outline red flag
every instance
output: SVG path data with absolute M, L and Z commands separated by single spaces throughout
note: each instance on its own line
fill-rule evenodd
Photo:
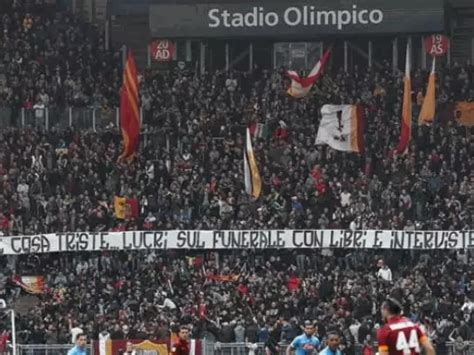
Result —
M 125 159 L 130 160 L 138 148 L 140 133 L 140 122 L 138 100 L 138 83 L 136 66 L 131 52 L 129 50 L 123 74 L 123 82 L 121 90 L 120 105 L 120 121 L 124 148 L 119 160 Z
M 406 64 L 404 82 L 404 87 L 403 102 L 402 111 L 401 130 L 400 139 L 399 143 L 394 152 L 398 154 L 404 154 L 408 146 L 411 135 L 412 106 L 411 97 L 411 89 L 410 66 L 410 50 L 411 44 L 409 40 L 407 44 L 406 55 Z

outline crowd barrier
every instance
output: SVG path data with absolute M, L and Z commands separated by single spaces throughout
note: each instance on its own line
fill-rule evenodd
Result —
M 265 355 L 264 344 L 234 343 L 226 343 L 210 342 L 204 340 L 202 343 L 202 351 L 201 355 Z M 65 355 L 72 346 L 71 344 L 40 345 L 30 344 L 19 344 L 17 347 L 17 355 Z M 474 355 L 474 341 L 465 343 L 465 347 L 462 351 L 452 343 L 446 343 L 446 352 L 438 350 L 437 355 Z M 0 355 L 12 355 L 12 351 L 11 347 L 7 347 L 4 352 L 0 352 Z M 362 355 L 362 346 L 357 344 L 355 351 L 355 355 Z M 280 345 L 280 351 L 279 355 L 285 355 L 287 344 Z M 87 348 L 87 355 L 100 355 L 94 353 L 93 348 L 89 345 Z M 377 352 L 376 346 L 373 346 L 373 353 L 376 354 Z M 147 351 L 147 355 L 156 355 L 154 354 L 149 354 Z M 120 354 L 112 354 L 115 355 L 122 355 Z
M 266 355 L 265 348 L 263 343 L 254 344 L 244 343 L 225 343 L 203 342 L 203 355 Z M 469 342 L 465 342 L 463 346 L 465 348 L 461 351 L 457 349 L 454 343 L 446 343 L 446 350 L 437 349 L 437 355 L 474 355 L 474 341 Z M 288 344 L 280 344 L 279 355 L 285 355 Z M 362 355 L 363 345 L 355 345 L 355 355 Z M 377 354 L 377 346 L 374 344 L 372 349 L 374 354 Z
M 203 354 L 206 355 L 266 355 L 265 351 L 265 347 L 263 343 L 254 344 L 244 343 L 207 343 L 204 348 Z M 285 355 L 288 344 L 281 344 L 279 348 L 279 355 Z M 357 355 L 362 354 L 363 346 L 359 345 L 356 345 L 355 350 Z M 373 349 L 375 355 L 377 351 L 375 345 Z
M 84 107 L 50 107 L 42 109 L 30 109 L 22 108 L 0 107 L 0 126 L 2 129 L 11 128 L 29 128 L 45 132 L 54 129 L 62 130 L 71 127 L 85 131 L 102 131 L 107 130 L 119 134 L 119 108 L 114 108 L 106 109 L 102 108 Z M 179 144 L 178 138 L 170 134 L 171 129 L 167 127 L 148 125 L 141 133 L 143 144 L 147 146 L 160 147 L 168 145 L 173 148 Z M 143 119 L 143 110 L 140 108 L 140 118 Z
M 46 131 L 50 130 L 54 128 L 62 129 L 73 126 L 83 130 L 96 130 L 107 127 L 119 127 L 119 108 L 87 107 L 56 107 L 34 108 L 29 109 L 25 108 L 0 107 L 0 121 L 1 127 L 16 127 L 18 128 L 29 127 Z M 142 110 L 140 110 L 140 117 L 143 118 Z
M 69 344 L 17 344 L 17 348 L 16 355 L 66 355 L 73 345 Z M 13 350 L 11 346 L 7 346 L 4 352 L 0 351 L 0 355 L 13 355 Z M 88 345 L 86 349 L 87 355 L 93 355 L 92 345 Z
M 203 344 L 203 355 L 265 355 L 265 348 L 263 343 L 254 344 L 242 343 L 216 343 L 208 342 Z M 465 342 L 463 352 L 458 351 L 453 343 L 446 343 L 446 352 L 443 350 L 438 350 L 436 355 L 474 355 L 474 341 L 470 342 Z M 279 355 L 285 355 L 288 344 L 280 344 Z M 355 345 L 355 355 L 362 355 L 363 345 Z M 377 346 L 373 344 L 373 354 L 377 354 Z

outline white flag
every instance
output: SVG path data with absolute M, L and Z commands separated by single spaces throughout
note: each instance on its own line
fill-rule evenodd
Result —
M 104 331 L 100 333 L 99 334 L 99 355 L 111 355 L 112 353 L 112 341 L 109 333 Z
M 362 107 L 353 105 L 324 105 L 321 109 L 322 118 L 319 127 L 316 140 L 316 145 L 322 145 L 326 144 L 336 150 L 362 153 L 364 148 L 363 145 L 363 126 Z

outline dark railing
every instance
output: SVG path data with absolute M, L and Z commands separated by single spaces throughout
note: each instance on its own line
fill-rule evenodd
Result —
M 95 130 L 107 127 L 119 127 L 119 113 L 118 108 L 105 109 L 101 108 L 85 107 L 56 107 L 34 108 L 29 109 L 23 108 L 0 107 L 0 127 L 29 127 L 46 131 L 56 128 L 64 128 L 73 126 L 83 130 Z

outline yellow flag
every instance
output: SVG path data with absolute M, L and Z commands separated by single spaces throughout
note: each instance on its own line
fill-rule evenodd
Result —
M 137 353 L 149 353 L 161 355 L 167 355 L 168 353 L 166 344 L 160 343 L 155 343 L 148 340 L 144 341 L 140 343 L 132 345 L 134 349 L 138 350 Z
M 456 102 L 455 111 L 455 117 L 459 125 L 467 126 L 470 127 L 474 126 L 474 102 Z
M 418 120 L 419 125 L 432 123 L 434 118 L 435 112 L 435 104 L 436 98 L 435 96 L 436 86 L 435 69 L 436 57 L 433 57 L 432 68 L 430 75 L 427 89 L 425 97 L 423 101 L 422 108 L 419 115 Z
M 125 219 L 126 215 L 126 208 L 127 200 L 125 197 L 121 197 L 115 196 L 114 199 L 114 207 L 115 217 L 118 219 Z

